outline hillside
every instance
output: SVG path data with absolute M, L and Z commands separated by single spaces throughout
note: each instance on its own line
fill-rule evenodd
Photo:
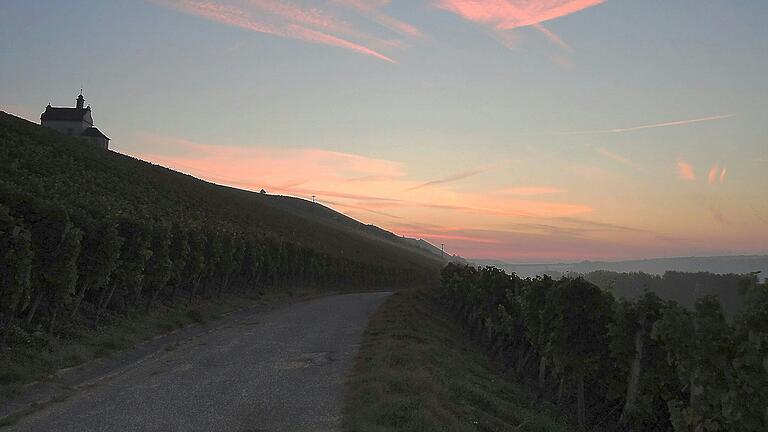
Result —
M 5 113 L 0 113 L 0 400 L 29 382 L 164 332 L 243 306 L 296 295 L 377 289 L 396 289 L 433 283 L 442 264 L 440 257 L 415 247 L 391 233 L 361 223 L 325 207 L 296 198 L 264 195 L 209 183 L 184 174 L 103 149 L 75 138 L 68 137 Z
M 296 198 L 261 194 L 213 184 L 188 175 L 117 153 L 99 149 L 0 111 L 0 181 L 15 190 L 96 213 L 131 216 L 154 219 L 185 220 L 192 224 L 225 225 L 237 230 L 274 236 L 330 255 L 352 258 L 373 264 L 400 266 L 435 271 L 442 261 L 432 253 L 413 246 L 407 241 L 387 231 L 361 223 L 324 206 Z

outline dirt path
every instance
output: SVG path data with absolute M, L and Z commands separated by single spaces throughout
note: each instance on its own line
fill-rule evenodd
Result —
M 2 430 L 25 431 L 239 431 L 337 431 L 340 423 L 344 380 L 351 366 L 362 333 L 370 316 L 390 293 L 361 293 L 329 296 L 298 303 L 270 311 L 239 315 L 214 324 L 204 332 L 168 345 L 112 372 L 73 392 L 63 401 L 51 404 L 21 419 L 14 425 Z

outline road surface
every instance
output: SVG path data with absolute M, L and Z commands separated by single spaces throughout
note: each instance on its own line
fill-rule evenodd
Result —
M 54 403 L 21 419 L 7 430 L 52 432 L 61 431 L 203 431 L 266 432 L 335 431 L 339 429 L 343 398 L 344 381 L 352 365 L 360 338 L 369 318 L 390 293 L 361 293 L 329 296 L 298 303 L 267 312 L 256 312 L 217 324 L 211 330 L 154 353 L 85 388 L 80 389 L 62 402 Z

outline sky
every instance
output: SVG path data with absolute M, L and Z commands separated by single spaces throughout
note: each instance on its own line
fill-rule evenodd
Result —
M 81 86 L 97 126 L 112 139 L 112 149 L 212 181 L 245 189 L 310 198 L 359 220 L 408 236 L 422 238 L 464 257 L 524 262 L 545 262 L 768 253 L 768 4 L 763 0 L 186 0 L 3 0 L 0 4 L 0 109 L 37 122 L 45 105 L 72 106 Z

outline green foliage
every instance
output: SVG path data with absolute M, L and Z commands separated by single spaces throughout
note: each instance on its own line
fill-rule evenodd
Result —
M 623 401 L 623 407 L 619 423 L 633 430 L 663 430 L 669 423 L 667 408 L 664 395 L 672 395 L 680 386 L 673 370 L 667 362 L 667 354 L 662 345 L 653 336 L 653 329 L 662 316 L 666 304 L 654 293 L 648 291 L 635 301 L 619 300 L 614 307 L 614 322 L 610 329 L 610 354 L 613 362 L 615 374 L 609 382 L 608 400 Z
M 170 247 L 171 237 L 169 229 L 166 226 L 158 225 L 153 228 L 150 248 L 152 253 L 146 264 L 144 284 L 145 282 L 146 295 L 148 299 L 147 304 L 149 308 L 155 302 L 170 279 L 173 264 L 170 257 Z
M 175 288 L 184 282 L 184 272 L 191 254 L 188 232 L 183 229 L 178 225 L 173 225 L 169 247 L 169 258 L 171 262 L 170 273 L 170 280 Z
M 86 295 L 93 291 L 102 292 L 106 287 L 119 262 L 119 255 L 124 239 L 118 235 L 117 224 L 113 219 L 105 219 L 100 222 L 87 224 L 85 228 L 85 236 L 78 264 L 79 288 L 73 309 L 73 316 L 77 313 L 82 302 Z
M 76 284 L 78 280 L 77 263 L 81 248 L 83 233 L 80 229 L 68 225 L 63 234 L 61 240 L 51 267 L 47 273 L 48 296 L 47 300 L 54 312 L 51 321 L 51 327 L 53 327 L 53 322 L 56 314 L 61 307 L 70 305 L 75 295 Z
M 690 310 L 648 291 L 632 300 L 614 300 L 613 296 L 582 278 L 564 278 L 556 282 L 548 278 L 520 279 L 513 274 L 506 286 L 506 296 L 499 296 L 499 270 L 450 264 L 441 271 L 442 299 L 475 335 L 483 335 L 491 329 L 503 329 L 503 341 L 482 339 L 494 353 L 498 354 L 523 377 L 538 377 L 543 396 L 554 398 L 564 407 L 573 406 L 579 423 L 583 426 L 590 423 L 613 424 L 608 430 L 645 430 L 687 432 L 727 431 L 763 431 L 768 427 L 768 285 L 757 283 L 756 276 L 742 277 L 743 311 L 729 322 L 717 297 L 707 294 L 697 299 Z M 540 361 L 538 371 L 526 360 L 530 352 Z M 555 367 L 548 370 L 544 367 L 550 360 Z
M 144 287 L 145 267 L 152 254 L 151 245 L 151 227 L 143 222 L 133 220 L 133 219 L 124 218 L 119 221 L 118 230 L 119 235 L 124 239 L 120 252 L 120 260 L 111 280 L 112 288 L 111 294 L 117 292 L 120 300 L 124 309 L 125 303 L 140 297 Z M 107 306 L 110 299 L 108 298 L 103 306 Z
M 0 205 L 0 349 L 5 349 L 6 337 L 16 312 L 24 307 L 29 298 L 30 280 L 30 274 L 32 262 L 31 241 L 31 235 L 18 221 L 11 217 L 6 207 Z
M 764 401 L 768 401 L 768 283 L 758 284 L 754 274 L 745 284 L 745 310 L 736 321 L 733 341 L 735 349 L 732 362 L 733 370 L 729 377 L 729 390 L 723 401 L 724 415 L 728 422 L 746 431 L 755 431 L 763 429 L 768 425 L 768 407 Z

